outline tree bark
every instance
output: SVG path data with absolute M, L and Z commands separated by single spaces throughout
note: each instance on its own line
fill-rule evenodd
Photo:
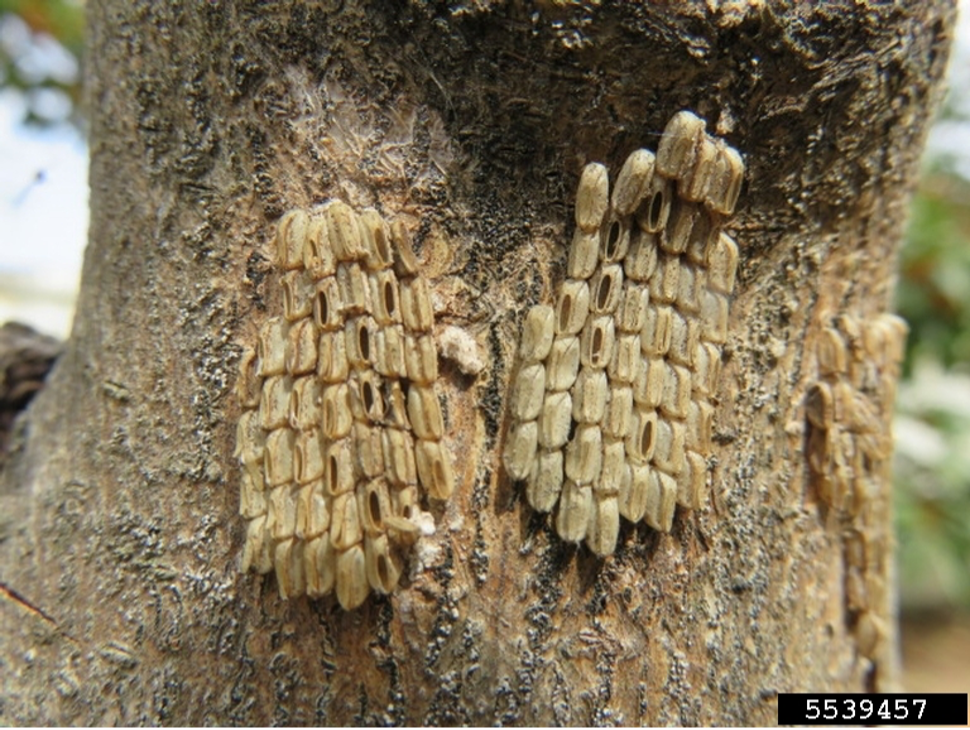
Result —
M 889 309 L 905 210 L 948 52 L 954 7 L 948 0 L 876 6 L 681 2 L 664 5 L 313 2 L 157 3 L 99 0 L 89 3 L 88 95 L 91 123 L 91 227 L 73 333 L 52 375 L 20 425 L 0 485 L 1 720 L 18 724 L 774 724 L 778 691 L 862 691 L 895 683 L 895 632 L 890 589 L 875 611 L 884 634 L 876 649 L 861 646 L 845 588 L 844 534 L 857 519 L 822 500 L 807 459 L 806 393 L 819 379 L 813 342 L 831 318 L 844 315 L 864 323 Z M 732 231 L 742 253 L 716 413 L 713 500 L 700 511 L 679 510 L 671 534 L 624 525 L 616 554 L 604 561 L 557 538 L 550 519 L 533 513 L 500 466 L 506 397 L 523 310 L 551 297 L 562 276 L 576 184 L 584 163 L 599 160 L 615 172 L 632 149 L 655 146 L 668 118 L 690 108 L 745 155 L 748 173 Z M 475 377 L 443 359 L 441 380 L 458 483 L 450 502 L 432 509 L 439 528 L 395 593 L 345 613 L 333 599 L 280 601 L 273 578 L 238 572 L 245 529 L 237 514 L 240 471 L 232 455 L 239 410 L 232 395 L 239 355 L 281 300 L 270 248 L 275 222 L 287 208 L 307 207 L 333 197 L 418 224 L 416 241 L 436 296 L 437 326 L 456 325 L 474 338 L 486 368 Z M 877 578 L 891 587 L 890 480 L 879 467 L 871 495 Z

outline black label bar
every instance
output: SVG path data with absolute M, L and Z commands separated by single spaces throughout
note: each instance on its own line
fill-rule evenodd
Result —
M 970 719 L 968 712 L 968 697 L 967 693 L 877 694 L 854 693 L 850 694 L 818 693 L 778 693 L 778 725 L 966 725 Z

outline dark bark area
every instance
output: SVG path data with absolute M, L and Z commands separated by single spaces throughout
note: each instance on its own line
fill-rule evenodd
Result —
M 45 379 L 60 351 L 60 343 L 55 339 L 37 332 L 30 327 L 16 322 L 9 322 L 0 327 L 0 465 L 2 465 L 11 440 L 14 420 L 27 406 L 43 385 Z
M 89 2 L 92 224 L 73 334 L 53 374 L 21 423 L 22 437 L 0 475 L 0 721 L 9 723 L 112 724 L 773 724 L 777 691 L 855 691 L 894 683 L 894 628 L 875 657 L 863 657 L 845 617 L 840 529 L 811 487 L 803 449 L 803 395 L 816 376 L 811 340 L 825 317 L 840 312 L 865 320 L 887 310 L 906 204 L 946 59 L 954 11 L 952 2 L 788 7 L 678 2 L 669 7 L 392 3 L 165 3 Z M 670 115 L 690 108 L 746 156 L 747 180 L 732 230 L 742 257 L 715 423 L 714 501 L 705 509 L 678 513 L 671 535 L 625 525 L 616 554 L 604 561 L 559 541 L 546 518 L 533 514 L 498 466 L 507 389 L 522 312 L 561 280 L 578 171 L 591 160 L 615 170 L 637 146 L 653 147 Z M 274 579 L 239 574 L 238 468 L 232 456 L 237 408 L 231 395 L 239 352 L 279 305 L 279 277 L 269 262 L 273 224 L 284 211 L 333 197 L 420 223 L 416 240 L 439 301 L 437 322 L 459 326 L 476 339 L 487 367 L 476 379 L 443 360 L 442 380 L 459 485 L 419 566 L 394 594 L 345 614 L 332 599 L 279 601 Z M 888 500 L 891 485 L 884 480 L 875 499 Z

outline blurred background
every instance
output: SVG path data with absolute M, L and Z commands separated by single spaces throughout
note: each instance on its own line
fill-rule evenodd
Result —
M 915 200 L 901 262 L 897 307 L 911 327 L 903 380 L 899 389 L 896 422 L 896 500 L 906 689 L 917 691 L 967 691 L 970 687 L 970 502 L 970 0 L 963 0 L 951 65 L 948 97 L 930 136 L 923 174 Z M 63 340 L 69 333 L 87 228 L 87 155 L 83 109 L 79 106 L 83 35 L 83 0 L 0 0 L 0 323 L 17 320 Z

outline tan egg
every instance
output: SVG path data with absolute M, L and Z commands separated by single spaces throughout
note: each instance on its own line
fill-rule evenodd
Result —
M 372 536 L 382 534 L 386 531 L 385 519 L 394 513 L 389 490 L 386 481 L 382 478 L 374 478 L 365 482 L 361 482 L 356 489 L 358 503 L 357 508 L 365 534 Z
M 372 306 L 370 295 L 370 288 L 367 276 L 362 268 L 357 262 L 340 262 L 337 268 L 336 279 L 344 312 L 363 314 L 371 312 Z
M 321 417 L 321 410 L 323 389 L 319 379 L 312 374 L 294 379 L 289 401 L 288 422 L 291 428 L 299 430 L 309 430 L 319 426 Z
M 564 337 L 557 337 L 554 341 L 546 364 L 546 389 L 552 391 L 562 391 L 570 389 L 577 378 L 580 362 L 580 339 L 574 335 Z
M 290 483 L 272 488 L 268 493 L 267 529 L 273 540 L 279 540 L 290 539 L 295 535 L 297 518 L 298 495 Z
M 660 240 L 660 246 L 666 253 L 675 255 L 684 253 L 688 247 L 692 231 L 696 223 L 701 216 L 702 210 L 698 205 L 675 198 L 671 205 L 671 210 L 667 222 Z
M 358 220 L 363 251 L 364 264 L 369 271 L 377 271 L 389 268 L 393 263 L 393 253 L 390 230 L 380 214 L 375 209 L 366 209 L 361 212 Z
M 623 261 L 629 249 L 631 232 L 629 217 L 622 217 L 611 211 L 606 217 L 601 227 L 600 236 L 599 256 L 604 266 Z
M 604 264 L 592 278 L 589 285 L 590 295 L 590 311 L 594 314 L 610 314 L 616 310 L 621 300 L 623 291 L 623 270 L 620 264 Z
M 711 454 L 712 448 L 713 419 L 714 409 L 708 401 L 693 399 L 689 405 L 686 423 L 686 444 L 687 448 L 697 452 L 705 457 Z
M 675 514 L 677 491 L 677 482 L 672 476 L 652 468 L 649 473 L 649 479 L 644 520 L 651 528 L 663 532 L 670 532 Z
M 276 251 L 276 259 L 279 266 L 286 270 L 297 269 L 303 267 L 303 249 L 309 224 L 309 217 L 304 210 L 296 209 L 286 212 L 279 222 L 275 239 Z
M 636 281 L 626 281 L 622 298 L 616 314 L 616 326 L 618 331 L 625 333 L 634 333 L 639 334 L 642 330 L 649 306 L 649 289 Z
M 264 455 L 264 471 L 267 487 L 273 487 L 293 481 L 295 476 L 293 463 L 295 446 L 295 433 L 288 428 L 280 428 L 270 432 L 267 437 Z
M 258 360 L 255 348 L 245 348 L 239 361 L 239 374 L 233 390 L 241 408 L 246 409 L 258 408 L 263 383 L 263 379 L 258 373 Z
M 601 424 L 604 436 L 619 439 L 625 438 L 629 432 L 634 410 L 633 387 L 624 385 L 616 384 L 610 388 L 610 394 Z
M 429 385 L 435 382 L 438 376 L 438 366 L 437 351 L 433 336 L 429 335 L 406 335 L 404 342 L 405 365 L 409 379 L 423 385 Z
M 325 213 L 319 211 L 314 213 L 311 217 L 303 249 L 303 264 L 312 279 L 317 280 L 334 275 L 336 271 L 336 259 L 329 240 L 329 233 Z
M 567 277 L 575 280 L 588 279 L 594 272 L 598 266 L 600 254 L 600 231 L 587 232 L 580 228 L 575 228 L 567 259 Z
M 266 514 L 268 509 L 265 490 L 261 472 L 244 469 L 241 473 L 241 481 L 239 514 L 246 519 L 251 519 Z
M 710 135 L 702 134 L 697 141 L 693 163 L 686 175 L 682 177 L 678 189 L 681 196 L 687 200 L 696 202 L 706 200 L 714 177 L 718 153 L 718 149 L 714 139 Z
M 666 374 L 664 380 L 664 391 L 663 398 L 660 404 L 660 411 L 665 415 L 671 418 L 682 419 L 686 418 L 691 396 L 691 372 L 688 368 L 667 362 L 666 367 Z
M 737 245 L 730 236 L 722 232 L 718 237 L 715 245 L 710 248 L 707 259 L 708 271 L 708 286 L 713 290 L 729 296 L 734 290 L 739 258 L 739 254 Z
M 341 383 L 347 380 L 350 368 L 347 352 L 345 333 L 342 329 L 332 332 L 322 332 L 319 337 L 317 372 L 321 380 L 327 383 Z
M 705 121 L 689 111 L 684 110 L 677 113 L 668 122 L 660 141 L 656 157 L 656 170 L 663 176 L 673 179 L 684 179 L 691 171 L 695 162 L 698 144 L 705 132 Z
M 676 301 L 679 293 L 681 260 L 680 256 L 661 253 L 658 258 L 657 268 L 650 280 L 650 297 L 652 303 L 670 304 Z
M 326 495 L 323 480 L 319 479 L 300 488 L 298 499 L 296 536 L 301 539 L 309 540 L 325 534 L 329 528 L 330 520 L 330 498 Z
M 544 366 L 538 362 L 523 365 L 516 375 L 509 398 L 510 410 L 513 418 L 520 421 L 526 421 L 533 420 L 539 417 L 544 401 L 546 381 L 546 371 Z
M 364 423 L 355 423 L 353 429 L 353 444 L 352 449 L 355 456 L 355 473 L 360 477 L 367 479 L 373 479 L 383 474 L 385 469 L 382 440 L 382 429 L 370 426 Z
M 363 527 L 358 507 L 358 501 L 356 493 L 352 490 L 334 497 L 330 531 L 331 542 L 336 550 L 344 551 L 363 540 Z
M 381 534 L 367 537 L 364 544 L 367 580 L 371 588 L 380 594 L 390 594 L 397 585 L 402 571 L 402 565 L 399 557 L 390 544 L 386 535 Z
M 417 475 L 413 439 L 410 433 L 396 428 L 385 428 L 382 433 L 383 450 L 387 477 L 390 482 L 397 487 L 403 487 L 417 483 Z
M 640 368 L 633 386 L 633 397 L 636 404 L 640 407 L 646 409 L 654 409 L 661 405 L 663 399 L 667 374 L 667 369 L 664 359 L 659 357 L 642 360 Z
M 360 606 L 366 599 L 369 593 L 370 587 L 367 577 L 366 561 L 363 546 L 358 544 L 342 552 L 338 552 L 336 562 L 336 591 L 338 602 L 344 610 L 352 610 Z
M 741 190 L 745 169 L 744 163 L 740 154 L 722 140 L 716 140 L 717 155 L 710 184 L 707 195 L 707 204 L 715 211 L 724 215 L 730 215 L 734 212 Z
M 317 328 L 323 331 L 330 331 L 342 329 L 344 321 L 343 313 L 345 309 L 335 277 L 328 277 L 316 282 L 313 300 L 313 318 Z
M 614 553 L 619 533 L 619 505 L 617 495 L 599 496 L 594 494 L 592 502 L 585 541 L 590 550 L 599 557 L 606 557 Z
M 526 422 L 514 422 L 507 432 L 503 454 L 503 463 L 507 472 L 512 479 L 523 480 L 529 476 L 535 465 L 538 440 L 538 429 L 536 420 Z
M 575 213 L 575 224 L 584 231 L 591 232 L 598 230 L 609 205 L 609 181 L 607 169 L 601 163 L 591 163 L 584 166 L 577 189 Z
M 539 512 L 550 512 L 556 505 L 563 486 L 564 474 L 564 462 L 562 450 L 540 451 L 537 458 L 536 467 L 528 477 L 526 488 L 526 496 L 532 508 Z
M 623 263 L 626 278 L 644 284 L 648 282 L 656 269 L 659 249 L 658 234 L 635 231 L 631 233 L 631 244 Z
M 293 270 L 284 275 L 282 282 L 284 309 L 284 316 L 289 322 L 309 317 L 312 312 L 315 284 L 306 272 L 301 270 Z
M 603 369 L 610 363 L 615 347 L 615 326 L 613 318 L 607 314 L 599 316 L 591 316 L 580 337 L 580 361 L 585 368 Z
M 572 389 L 572 419 L 580 423 L 598 424 L 604 417 L 606 405 L 609 395 L 609 383 L 605 372 L 597 369 L 583 368 L 580 372 L 576 382 Z
M 292 324 L 289 330 L 286 357 L 286 367 L 289 374 L 296 376 L 311 373 L 316 370 L 318 353 L 317 330 L 312 319 L 305 318 Z
M 656 435 L 656 444 L 652 460 L 652 464 L 662 471 L 673 476 L 678 475 L 684 469 L 685 455 L 685 428 L 683 422 L 661 418 L 657 420 Z
M 672 183 L 660 176 L 655 175 L 647 187 L 645 196 L 634 214 L 638 224 L 642 231 L 652 234 L 660 233 L 664 228 L 669 217 L 672 202 L 675 197 L 675 191 Z
M 455 487 L 455 478 L 450 457 L 440 442 L 420 439 L 415 443 L 415 458 L 419 480 L 426 490 L 431 498 L 438 500 L 447 500 L 453 492 Z
M 686 316 L 675 309 L 672 313 L 670 331 L 671 335 L 669 348 L 667 356 L 672 363 L 689 367 L 693 364 L 695 354 L 700 345 L 700 324 L 698 320 L 692 317 Z
M 622 482 L 618 503 L 619 511 L 624 518 L 634 523 L 638 522 L 643 518 L 646 511 L 650 485 L 650 477 L 651 467 L 645 464 L 634 464 L 629 467 L 628 478 Z
M 620 216 L 630 216 L 641 203 L 646 194 L 654 175 L 655 157 L 651 151 L 644 149 L 638 149 L 629 155 L 625 161 L 617 177 L 612 196 L 612 207 Z
M 277 543 L 274 549 L 274 565 L 277 578 L 280 598 L 284 600 L 303 595 L 306 589 L 304 569 L 303 545 L 301 541 L 289 539 Z
M 324 484 L 328 494 L 333 497 L 349 493 L 354 489 L 355 483 L 352 451 L 350 439 L 345 438 L 327 445 L 324 458 Z
M 579 484 L 592 484 L 599 476 L 602 464 L 602 433 L 599 425 L 589 424 L 580 424 L 576 429 L 575 435 L 566 448 L 564 470 L 567 478 Z
M 717 344 L 723 344 L 727 341 L 729 304 L 727 295 L 711 291 L 704 291 L 701 299 L 700 318 L 702 339 Z
M 385 327 L 397 324 L 402 321 L 402 311 L 400 301 L 400 289 L 398 281 L 393 271 L 389 269 L 371 273 L 368 279 L 371 291 L 370 298 L 374 319 L 381 327 Z
M 577 543 L 586 538 L 592 506 L 592 488 L 588 485 L 579 485 L 568 479 L 563 486 L 558 505 L 558 510 L 555 524 L 557 533 L 564 541 Z
M 589 286 L 585 281 L 567 280 L 562 285 L 557 303 L 556 330 L 556 335 L 577 335 L 583 328 L 589 312 Z
M 669 306 L 658 305 L 651 302 L 647 309 L 641 333 L 640 341 L 643 354 L 651 358 L 664 356 L 668 351 L 671 343 L 672 330 L 671 325 L 673 310 Z
M 677 503 L 688 509 L 700 509 L 706 501 L 707 493 L 706 479 L 707 473 L 707 464 L 705 458 L 697 452 L 688 450 L 685 454 L 684 467 L 676 477 L 678 488 Z
M 358 217 L 355 211 L 348 205 L 338 200 L 334 200 L 324 210 L 328 226 L 328 237 L 336 258 L 343 262 L 356 260 L 362 258 L 364 254 L 363 244 Z
M 652 459 L 656 448 L 658 428 L 658 416 L 655 410 L 638 409 L 634 412 L 631 422 L 631 426 L 626 440 L 625 453 L 631 464 L 646 464 Z
M 545 449 L 559 449 L 567 443 L 572 421 L 572 395 L 567 391 L 560 392 L 547 392 L 538 421 L 538 443 Z
M 427 332 L 433 327 L 434 318 L 429 287 L 426 280 L 421 276 L 410 279 L 406 279 L 400 283 L 400 303 L 403 323 L 410 332 Z
M 622 384 L 633 384 L 641 367 L 642 357 L 640 338 L 639 334 L 625 334 L 617 337 L 612 358 L 608 367 L 608 373 L 611 383 Z
M 260 377 L 266 377 L 283 374 L 286 370 L 286 348 L 289 325 L 285 319 L 279 317 L 268 320 L 260 330 L 257 345 L 257 356 L 258 360 L 257 373 Z
M 407 378 L 407 372 L 405 349 L 405 335 L 402 325 L 391 325 L 382 327 L 376 332 L 374 346 L 375 352 L 374 367 L 377 372 L 386 377 L 393 378 Z
M 265 528 L 266 519 L 264 515 L 248 521 L 246 529 L 246 536 L 244 542 L 242 559 L 240 568 L 243 573 L 252 569 L 259 573 L 264 574 L 272 570 L 272 558 L 269 552 L 271 541 Z
M 442 438 L 444 429 L 443 420 L 439 401 L 433 388 L 412 384 L 407 393 L 407 401 L 408 415 L 415 435 L 419 438 L 438 441 Z
M 555 313 L 552 307 L 547 305 L 536 305 L 531 308 L 524 319 L 519 349 L 519 356 L 523 363 L 533 363 L 545 360 L 551 350 L 555 334 Z
M 302 485 L 321 479 L 324 471 L 324 444 L 321 433 L 316 430 L 299 432 L 295 440 L 295 450 L 293 456 L 295 481 Z
M 625 445 L 623 440 L 607 438 L 603 442 L 603 449 L 602 466 L 598 477 L 593 484 L 594 492 L 597 496 L 612 495 L 619 495 L 625 475 L 625 471 L 628 467 L 625 452 Z
M 305 569 L 307 584 L 307 594 L 313 598 L 321 597 L 332 591 L 336 580 L 336 554 L 330 542 L 329 534 L 324 533 L 309 542 L 305 549 L 304 556 L 306 563 Z
M 321 425 L 323 434 L 331 441 L 336 441 L 349 435 L 353 422 L 350 400 L 350 390 L 348 384 L 340 383 L 326 386 L 323 391 L 321 410 Z

